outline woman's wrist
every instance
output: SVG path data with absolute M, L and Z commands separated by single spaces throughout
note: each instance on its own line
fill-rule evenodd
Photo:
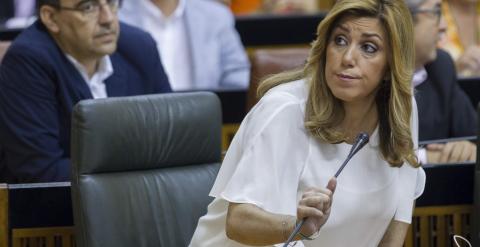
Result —
M 286 242 L 290 235 L 294 230 L 296 225 L 296 219 L 290 216 L 284 216 L 283 220 L 282 221 L 282 236 Z
M 319 235 L 319 231 L 321 230 L 319 230 L 315 232 L 309 236 L 305 235 L 300 232 L 299 233 L 299 234 L 302 238 L 302 240 L 312 240 L 316 239 Z
M 316 239 L 319 235 L 319 232 L 321 227 L 320 227 L 313 232 L 310 232 L 306 233 L 302 231 L 304 228 L 301 229 L 298 234 L 301 238 L 303 240 L 312 240 Z M 297 224 L 302 221 L 297 221 L 296 224 Z

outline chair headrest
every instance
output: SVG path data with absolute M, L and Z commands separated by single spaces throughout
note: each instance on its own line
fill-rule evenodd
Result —
M 79 102 L 74 108 L 72 116 L 72 139 L 71 148 L 72 164 L 77 175 L 108 172 L 130 171 L 197 164 L 219 162 L 221 155 L 221 126 L 222 120 L 220 102 L 215 94 L 207 92 L 196 92 L 192 93 L 178 93 L 86 100 Z

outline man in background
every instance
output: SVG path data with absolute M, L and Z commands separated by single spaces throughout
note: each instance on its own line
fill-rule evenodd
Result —
M 120 12 L 120 19 L 145 30 L 150 33 L 157 42 L 163 64 L 172 86 L 173 90 L 198 90 L 226 88 L 236 88 L 244 89 L 248 87 L 250 67 L 245 50 L 235 29 L 233 15 L 227 7 L 217 1 L 205 0 L 124 0 Z
M 0 143 L 4 156 L 0 164 L 0 181 L 11 183 L 65 181 L 70 180 L 70 128 L 72 108 L 79 101 L 85 99 L 159 93 L 171 91 L 168 81 L 161 64 L 155 42 L 148 34 L 140 30 L 118 22 L 117 13 L 119 6 L 119 0 L 38 0 L 39 8 L 38 12 L 39 20 L 22 32 L 12 44 L 5 56 L 0 67 Z
M 416 64 L 413 82 L 419 115 L 419 140 L 422 141 L 476 135 L 477 125 L 476 114 L 468 97 L 458 85 L 454 62 L 448 53 L 437 49 L 437 44 L 446 28 L 446 24 L 441 15 L 441 0 L 406 0 L 412 14 L 414 21 Z M 420 150 L 419 159 L 424 163 L 455 163 L 476 160 L 476 145 L 468 141 L 455 141 L 443 143 L 430 144 Z

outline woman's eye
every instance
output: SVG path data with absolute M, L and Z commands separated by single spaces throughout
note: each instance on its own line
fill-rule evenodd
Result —
M 347 44 L 347 42 L 345 38 L 341 36 L 336 36 L 338 37 L 335 37 L 334 41 L 336 45 L 338 45 L 342 46 Z
M 368 53 L 374 53 L 379 49 L 375 48 L 377 47 L 371 44 L 364 44 L 362 47 L 363 50 Z
M 346 40 L 341 36 L 336 36 L 334 42 L 335 40 L 335 44 L 340 45 L 344 45 L 346 44 Z

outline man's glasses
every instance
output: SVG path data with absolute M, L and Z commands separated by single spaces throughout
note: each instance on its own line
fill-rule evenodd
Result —
M 75 11 L 79 12 L 83 14 L 83 16 L 90 17 L 98 17 L 102 7 L 104 5 L 109 8 L 112 12 L 116 13 L 118 10 L 120 6 L 121 2 L 121 0 L 106 0 L 103 4 L 102 2 L 101 4 L 99 0 L 84 0 L 79 3 L 74 7 L 69 7 L 57 5 L 53 7 L 61 10 L 74 11 Z
M 414 14 L 425 13 L 433 15 L 436 17 L 437 22 L 441 22 L 440 21 L 442 15 L 442 11 L 440 6 L 436 6 L 436 7 L 429 9 L 414 9 L 411 11 L 413 15 Z

